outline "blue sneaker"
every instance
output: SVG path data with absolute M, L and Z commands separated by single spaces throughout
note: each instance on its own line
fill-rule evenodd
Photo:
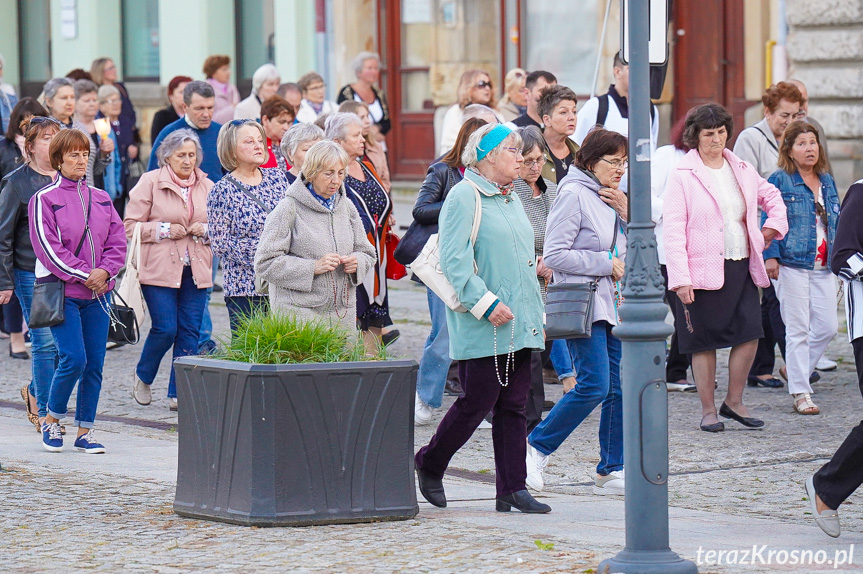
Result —
M 43 447 L 50 452 L 62 452 L 63 448 L 63 440 L 59 423 L 43 423 L 41 428 L 42 432 Z
M 92 429 L 85 434 L 78 437 L 75 442 L 74 445 L 76 449 L 83 451 L 88 454 L 104 454 L 106 451 L 105 447 L 101 444 L 95 441 L 94 432 Z

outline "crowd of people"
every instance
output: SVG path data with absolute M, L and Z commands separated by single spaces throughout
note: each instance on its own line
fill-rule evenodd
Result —
M 149 164 L 144 170 L 134 106 L 110 58 L 46 83 L 39 101 L 3 93 L 5 134 L 0 143 L 0 297 L 13 358 L 28 358 L 22 332 L 33 310 L 34 292 L 54 282 L 65 286 L 62 322 L 32 330 L 32 381 L 20 391 L 46 450 L 61 452 L 68 399 L 78 384 L 75 447 L 90 453 L 106 452 L 93 434 L 108 332 L 111 290 L 126 261 L 128 242 L 137 253 L 141 289 L 152 323 L 129 386 L 136 403 L 150 406 L 161 359 L 209 352 L 215 347 L 209 304 L 219 264 L 224 272 L 223 290 L 232 333 L 255 312 L 288 312 L 358 331 L 369 354 L 399 338 L 389 311 L 389 241 L 396 226 L 386 151 L 391 122 L 376 53 L 362 52 L 351 65 L 357 80 L 339 90 L 336 103 L 326 99 L 325 78 L 313 71 L 288 84 L 271 63 L 253 73 L 251 95 L 241 100 L 226 55 L 211 55 L 203 64 L 204 82 L 178 75 L 167 85 L 168 106 L 153 116 Z M 597 494 L 625 494 L 620 342 L 612 330 L 619 323 L 627 244 L 628 66 L 614 56 L 614 85 L 578 108 L 578 96 L 548 71 L 509 70 L 499 103 L 490 73 L 476 68 L 465 72 L 444 118 L 438 151 L 417 196 L 411 224 L 395 257 L 409 266 L 429 241 L 437 241 L 441 269 L 458 303 L 445 303 L 438 286 L 426 285 L 431 328 L 419 362 L 414 423 L 430 424 L 446 390 L 458 396 L 429 442 L 414 456 L 420 492 L 434 506 L 447 506 L 442 480 L 450 460 L 480 426 L 492 428 L 499 511 L 550 512 L 527 491 L 542 491 L 547 460 L 598 405 L 600 454 L 593 486 Z M 659 257 L 675 327 L 666 364 L 667 390 L 698 392 L 701 431 L 723 432 L 726 418 L 755 429 L 765 425 L 743 403 L 747 387 L 782 388 L 785 383 L 773 375 L 778 345 L 794 412 L 807 416 L 821 412 L 810 396 L 827 346 L 837 332 L 836 272 L 853 295 L 863 272 L 859 225 L 844 219 L 820 124 L 807 117 L 805 85 L 780 81 L 763 95 L 764 119 L 740 132 L 732 151 L 726 146 L 735 133 L 732 117 L 720 104 L 697 105 L 672 127 L 672 144 L 654 150 L 651 189 Z M 545 341 L 544 308 L 549 287 L 590 283 L 594 292 L 586 335 Z M 828 485 L 842 470 L 840 460 L 818 474 L 808 488 L 825 492 L 816 515 L 828 528 L 850 485 Z M 543 366 L 552 367 L 566 392 L 555 405 L 544 400 Z M 730 348 L 726 395 L 717 410 L 717 349 Z M 848 321 L 855 354 L 862 354 L 859 321 Z M 178 409 L 173 368 L 166 388 L 169 409 Z M 843 457 L 855 456 L 863 443 L 856 429 Z M 656 149 L 659 112 L 651 106 L 651 141 Z

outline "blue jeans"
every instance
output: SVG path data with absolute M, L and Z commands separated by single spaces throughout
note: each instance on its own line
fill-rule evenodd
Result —
M 573 390 L 563 395 L 546 417 L 527 438 L 532 446 L 545 455 L 552 454 L 592 411 L 601 401 L 602 407 L 599 430 L 600 462 L 597 467 L 597 474 L 605 475 L 623 468 L 622 405 L 622 396 L 620 380 L 621 341 L 611 333 L 613 327 L 605 321 L 593 322 L 591 338 L 567 339 L 579 381 Z
M 38 416 L 43 419 L 47 413 L 48 398 L 52 380 L 59 360 L 58 354 L 50 328 L 30 329 L 32 358 L 31 367 L 31 380 L 28 392 L 36 398 L 38 406 Z M 25 321 L 29 322 L 35 279 L 35 273 L 14 268 L 15 290 L 21 305 Z
M 59 354 L 59 364 L 52 379 L 48 400 L 48 415 L 61 420 L 66 415 L 68 401 L 77 382 L 78 388 L 75 416 L 75 424 L 82 428 L 93 428 L 102 382 L 102 376 L 109 324 L 109 317 L 97 299 L 77 299 L 67 297 L 65 301 L 65 322 L 50 328 Z M 110 303 L 110 294 L 105 299 Z
M 441 408 L 448 371 L 452 361 L 449 355 L 449 339 L 446 315 L 446 306 L 440 298 L 431 290 L 427 288 L 427 296 L 432 325 L 431 330 L 425 343 L 422 356 L 420 361 L 417 379 L 417 392 L 421 400 L 427 405 L 434 408 Z
M 198 338 L 198 347 L 201 348 L 211 340 L 213 328 L 212 321 L 209 309 L 209 304 L 213 290 L 212 286 L 205 290 L 205 300 Z M 212 260 L 212 280 L 215 281 L 220 260 L 215 254 Z
M 573 366 L 573 360 L 567 340 L 557 339 L 552 342 L 549 358 L 556 373 L 560 381 L 568 377 L 576 377 L 576 372 Z
M 136 370 L 139 379 L 149 385 L 155 380 L 161 361 L 168 350 L 173 347 L 173 358 L 196 354 L 198 350 L 198 339 L 202 317 L 207 298 L 207 289 L 198 289 L 192 276 L 191 267 L 185 266 L 179 288 L 156 286 L 141 284 L 142 292 L 150 313 L 152 325 L 144 345 Z M 172 366 L 167 394 L 169 398 L 176 398 L 175 372 Z

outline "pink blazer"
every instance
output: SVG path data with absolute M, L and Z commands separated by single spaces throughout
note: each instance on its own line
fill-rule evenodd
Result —
M 723 218 L 713 190 L 713 179 L 695 149 L 691 150 L 680 161 L 670 175 L 666 190 L 663 210 L 664 236 L 669 289 L 690 285 L 695 289 L 718 290 L 724 285 L 724 241 Z M 764 226 L 779 231 L 776 240 L 783 238 L 788 229 L 785 206 L 778 189 L 761 177 L 754 167 L 725 148 L 723 155 L 730 165 L 744 196 L 746 208 L 745 222 L 748 232 L 750 253 L 749 270 L 754 283 L 762 288 L 770 285 L 763 259 L 764 241 L 761 231 L 759 206 L 768 214 Z

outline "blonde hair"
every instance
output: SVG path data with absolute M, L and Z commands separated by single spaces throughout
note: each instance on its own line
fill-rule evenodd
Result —
M 507 73 L 504 79 L 503 95 L 499 103 L 500 105 L 504 105 L 510 102 L 510 92 L 521 89 L 525 85 L 527 73 L 522 68 L 512 68 Z
M 345 169 L 349 162 L 349 157 L 343 148 L 338 144 L 330 140 L 323 140 L 314 144 L 306 153 L 301 172 L 304 178 L 309 181 L 313 180 L 323 171 L 330 168 L 335 165 L 340 165 L 341 169 Z
M 457 91 L 457 102 L 460 108 L 464 109 L 469 104 L 474 102 L 470 102 L 470 90 L 477 83 L 477 79 L 482 75 L 487 76 L 491 82 L 491 75 L 485 71 L 480 69 L 471 69 L 464 72 L 461 77 Z M 497 106 L 495 93 L 492 84 L 491 89 L 491 98 L 487 105 L 493 109 Z
M 103 58 L 96 58 L 92 63 L 90 73 L 92 78 L 95 83 L 99 86 L 103 85 L 104 68 L 108 62 L 113 62 L 112 58 Z
M 229 171 L 235 171 L 239 165 L 236 155 L 238 133 L 241 128 L 248 126 L 255 127 L 259 132 L 264 142 L 266 142 L 266 134 L 261 124 L 254 120 L 234 120 L 225 124 L 220 128 L 217 140 L 217 154 L 220 162 L 225 169 Z

